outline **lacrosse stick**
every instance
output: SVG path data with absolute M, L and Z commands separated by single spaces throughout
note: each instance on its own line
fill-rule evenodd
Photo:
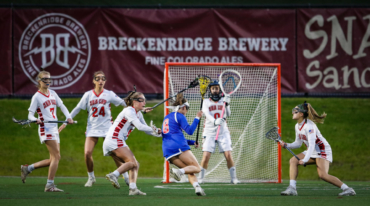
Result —
M 13 117 L 12 119 L 14 123 L 16 123 L 20 125 L 29 125 L 30 127 L 30 123 L 35 123 L 38 121 L 34 120 L 33 121 L 31 120 L 26 119 L 22 120 L 18 120 Z M 68 123 L 68 121 L 43 121 L 43 123 Z M 77 121 L 74 121 L 74 123 L 77 123 Z
M 234 70 L 226 70 L 222 72 L 219 77 L 219 82 L 221 91 L 223 92 L 225 96 L 229 96 L 234 93 L 238 90 L 242 82 L 242 78 L 239 72 Z M 219 118 L 223 118 L 225 110 L 226 104 L 226 102 L 224 102 L 223 108 L 221 113 L 221 117 Z M 215 139 L 217 142 L 218 138 L 221 125 L 219 125 L 217 131 L 216 137 Z
M 174 97 L 178 94 L 183 92 L 191 88 L 193 88 L 197 86 L 199 84 L 198 79 L 197 77 L 196 79 L 191 82 L 188 87 L 180 91 L 166 99 L 152 107 L 150 108 L 153 109 L 162 104 L 170 99 Z M 146 111 L 142 112 L 145 114 L 146 114 Z
M 207 91 L 208 86 L 211 82 L 211 80 L 208 76 L 204 75 L 200 75 L 198 76 L 198 80 L 200 87 L 201 98 L 201 103 L 200 110 L 202 110 L 202 108 L 204 96 Z M 199 134 L 200 125 L 201 117 L 198 125 L 196 140 L 196 144 L 198 144 L 198 140 Z
M 269 131 L 265 135 L 267 139 L 270 139 L 277 142 L 277 143 L 281 142 L 279 143 L 283 142 L 281 141 L 281 137 L 278 132 L 278 127 L 274 127 Z M 300 160 L 288 147 L 285 147 L 299 162 Z M 306 164 L 304 164 L 304 167 L 306 167 Z

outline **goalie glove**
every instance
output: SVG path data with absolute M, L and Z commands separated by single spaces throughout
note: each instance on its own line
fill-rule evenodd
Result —
M 215 118 L 214 124 L 215 126 L 219 126 L 225 123 L 226 120 L 223 118 L 217 118 L 216 120 Z
M 226 104 L 227 107 L 230 103 L 230 99 L 231 101 L 230 96 L 231 95 L 225 95 L 223 99 L 223 100 Z
M 153 124 L 153 120 L 151 120 L 150 125 L 150 126 L 152 129 L 153 130 L 151 134 L 152 135 L 156 137 L 162 137 L 162 135 L 160 134 L 158 134 L 159 128 L 158 128 Z

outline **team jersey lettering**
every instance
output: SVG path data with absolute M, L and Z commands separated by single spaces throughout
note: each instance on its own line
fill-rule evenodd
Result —
M 299 134 L 299 138 L 302 140 L 306 140 L 307 142 L 307 137 L 303 134 Z
M 90 103 L 90 106 L 97 104 L 100 104 L 105 105 L 107 102 L 107 100 L 103 99 L 92 99 L 94 100 L 90 100 L 89 105 Z
M 52 105 L 56 105 L 56 100 L 52 99 L 53 100 L 48 100 L 43 103 L 43 105 L 44 109 L 49 106 Z

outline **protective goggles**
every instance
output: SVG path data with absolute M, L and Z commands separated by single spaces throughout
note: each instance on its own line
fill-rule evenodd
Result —
M 301 108 L 293 108 L 292 110 L 292 114 L 295 114 L 301 112 L 301 113 L 305 113 L 307 111 L 303 110 L 299 109 Z
M 135 100 L 141 103 L 141 102 L 145 102 L 146 101 L 145 98 L 132 98 L 132 100 Z
M 101 81 L 106 81 L 106 77 L 104 76 L 95 76 L 94 79 L 96 81 L 103 80 Z
M 41 78 L 40 80 L 46 84 L 50 84 L 52 80 L 51 78 Z

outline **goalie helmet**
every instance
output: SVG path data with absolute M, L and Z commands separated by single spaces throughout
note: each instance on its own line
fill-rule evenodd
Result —
M 208 87 L 209 87 L 209 98 L 210 98 L 214 101 L 219 101 L 221 98 L 222 97 L 221 94 L 222 93 L 221 90 L 219 83 L 217 80 L 214 80 L 214 81 L 210 83 Z M 218 94 L 212 94 L 211 87 L 213 86 L 219 86 L 220 89 Z

